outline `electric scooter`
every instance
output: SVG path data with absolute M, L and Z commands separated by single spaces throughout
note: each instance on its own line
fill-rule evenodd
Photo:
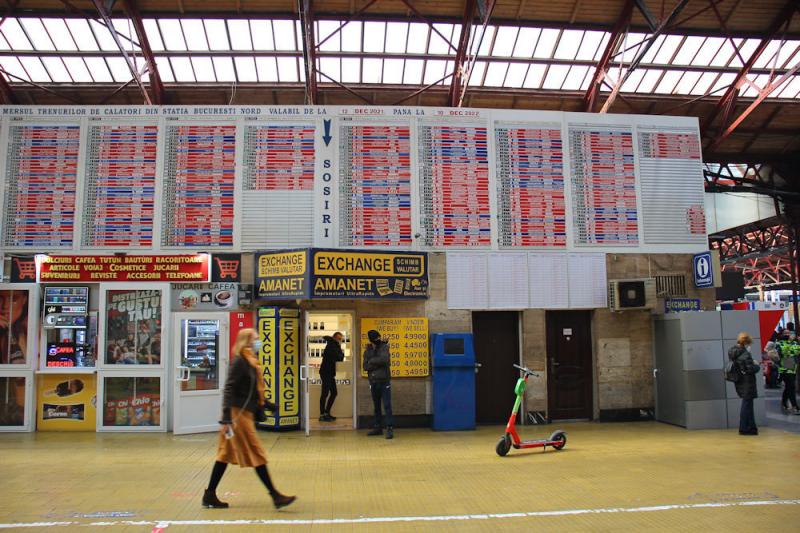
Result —
M 515 387 L 516 400 L 504 434 L 500 439 L 496 447 L 496 453 L 500 456 L 506 456 L 512 446 L 516 449 L 534 448 L 551 446 L 557 450 L 561 450 L 566 444 L 567 439 L 565 431 L 559 430 L 554 431 L 547 439 L 522 441 L 516 431 L 515 426 L 517 413 L 521 405 L 523 395 L 527 381 L 530 376 L 538 376 L 538 374 L 526 368 L 515 364 L 513 366 L 521 371 L 524 376 L 519 378 Z

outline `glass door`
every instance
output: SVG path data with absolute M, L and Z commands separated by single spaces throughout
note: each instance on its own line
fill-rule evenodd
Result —
M 33 396 L 35 379 L 33 370 L 38 361 L 36 343 L 38 327 L 39 292 L 36 284 L 0 284 L 0 432 L 13 431 L 32 431 L 34 427 L 36 403 Z
M 228 313 L 174 313 L 175 327 L 174 348 L 176 367 L 175 372 L 174 433 L 180 434 L 216 431 L 219 427 L 219 420 L 221 415 L 222 395 L 230 359 L 228 337 Z
M 15 431 L 32 431 L 34 406 L 33 391 L 33 376 L 31 372 L 9 371 L 0 373 L 0 432 Z

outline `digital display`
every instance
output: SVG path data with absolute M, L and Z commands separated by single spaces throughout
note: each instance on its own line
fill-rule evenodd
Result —
M 75 367 L 77 362 L 75 343 L 48 343 L 47 348 L 46 367 Z

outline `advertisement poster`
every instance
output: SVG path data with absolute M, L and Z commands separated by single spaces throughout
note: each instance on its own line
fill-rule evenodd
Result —
M 116 291 L 108 291 L 106 309 L 106 364 L 159 364 L 161 360 L 161 330 L 162 326 L 161 307 L 161 290 L 120 290 Z
M 0 376 L 0 426 L 23 426 L 25 423 L 24 417 L 25 411 L 26 395 L 25 386 L 26 378 L 22 376 Z
M 229 355 L 232 360 L 234 354 L 234 345 L 239 332 L 243 329 L 254 328 L 254 318 L 252 312 L 231 312 L 229 319 L 230 328 L 229 339 Z
M 172 309 L 176 311 L 224 311 L 236 308 L 238 304 L 238 283 L 213 283 L 195 284 L 173 283 L 171 287 L 171 293 Z
M 161 426 L 161 404 L 160 377 L 106 377 L 104 384 L 103 415 L 103 427 L 154 426 Z
M 37 429 L 41 431 L 96 431 L 96 378 L 94 374 L 47 374 L 39 376 L 39 384 L 37 388 Z
M 129 255 L 43 256 L 39 265 L 39 278 L 41 282 L 55 281 L 114 282 L 126 281 L 207 282 L 209 278 L 209 254 L 194 254 L 192 255 Z
M 308 250 L 298 250 L 286 251 L 255 254 L 256 290 L 256 297 L 260 299 L 284 299 L 307 298 L 309 294 L 308 271 L 307 264 Z
M 299 309 L 263 307 L 258 309 L 258 330 L 262 346 L 258 355 L 265 386 L 265 398 L 277 404 L 278 408 L 277 414 L 266 410 L 267 420 L 259 425 L 266 428 L 283 429 L 299 427 L 300 421 L 300 385 L 299 372 L 300 364 L 299 341 Z
M 421 377 L 430 375 L 429 356 L 428 319 L 424 317 L 412 317 L 410 318 L 361 318 L 361 349 L 359 355 L 359 369 L 363 368 L 363 354 L 366 347 L 369 343 L 367 332 L 371 330 L 377 330 L 381 335 L 381 339 L 389 343 L 390 355 L 391 378 L 414 377 Z M 366 377 L 367 373 L 361 370 L 362 377 Z
M 25 290 L 0 290 L 0 364 L 24 364 L 26 360 L 26 350 L 28 339 L 28 319 L 29 293 Z

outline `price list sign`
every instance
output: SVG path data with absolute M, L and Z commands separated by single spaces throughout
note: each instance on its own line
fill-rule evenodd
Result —
M 499 125 L 495 128 L 498 178 L 498 195 L 500 206 L 500 246 L 529 246 L 566 247 L 566 212 L 564 195 L 563 150 L 560 128 L 521 128 Z
M 599 245 L 621 245 L 634 246 L 638 244 L 638 217 L 632 134 L 629 128 L 618 128 L 606 126 L 584 126 L 570 125 L 569 134 L 573 205 L 573 216 L 576 244 Z
M 154 202 L 158 125 L 109 125 L 104 126 L 92 126 L 89 131 L 85 197 L 86 213 L 83 224 L 83 244 L 87 246 L 135 246 L 152 247 L 153 234 Z
M 487 246 L 491 244 L 487 128 L 455 125 L 447 126 L 424 126 L 420 126 L 420 184 L 422 223 L 425 233 L 425 245 L 430 246 Z
M 410 126 L 376 125 L 348 125 L 340 127 L 340 211 L 341 215 L 340 242 L 347 246 L 408 246 L 412 243 L 411 207 Z
M 270 125 L 250 126 L 245 129 L 245 190 L 254 190 L 309 191 L 313 190 L 314 169 L 314 125 Z
M 229 246 L 233 245 L 235 160 L 235 125 L 184 125 L 167 127 L 166 158 L 164 180 L 164 214 L 162 240 L 164 246 L 188 247 L 205 246 Z
M 80 127 L 76 125 L 30 126 L 12 126 L 9 132 L 9 146 L 7 156 L 6 186 L 4 216 L 4 245 L 16 247 L 72 247 L 76 196 L 76 189 L 80 136 Z

